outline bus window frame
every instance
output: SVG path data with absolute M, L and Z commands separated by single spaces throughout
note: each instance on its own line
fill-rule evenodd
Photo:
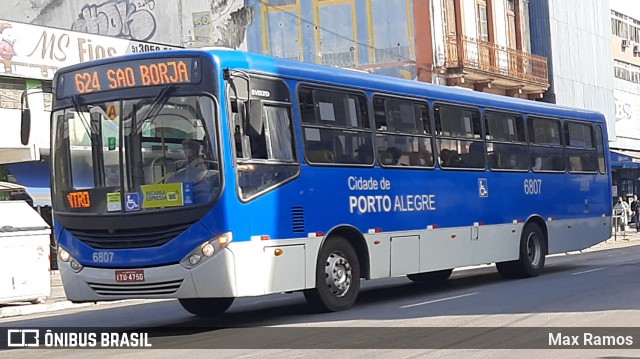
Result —
M 376 162 L 381 168 L 394 169 L 400 168 L 405 169 L 419 169 L 423 170 L 427 169 L 431 170 L 435 169 L 436 165 L 435 145 L 433 113 L 432 108 L 428 100 L 414 97 L 396 95 L 382 92 L 374 92 L 369 99 L 372 125 L 372 129 L 374 140 L 374 154 L 376 158 Z M 393 131 L 389 130 L 385 131 L 381 131 L 377 129 L 377 124 L 374 106 L 374 99 L 379 98 L 386 100 L 397 100 L 411 103 L 414 105 L 422 105 L 426 106 L 427 119 L 430 132 L 425 135 L 419 134 L 410 134 L 405 132 Z M 396 136 L 400 136 L 412 138 L 430 138 L 430 148 L 432 164 L 423 166 L 409 165 L 403 165 L 399 164 L 391 165 L 383 164 L 380 157 L 380 153 L 377 144 L 377 134 Z
M 465 171 L 480 172 L 486 171 L 488 166 L 485 130 L 483 120 L 483 107 L 472 105 L 462 104 L 454 102 L 443 101 L 435 100 L 431 107 L 431 111 L 433 134 L 437 151 L 437 156 L 434 156 L 434 161 L 437 162 L 437 166 L 442 170 Z M 480 125 L 480 138 L 478 139 L 465 137 L 443 136 L 439 136 L 437 133 L 437 127 L 435 115 L 435 111 L 438 106 L 446 106 L 475 111 L 477 112 Z M 479 142 L 483 143 L 484 149 L 484 165 L 482 168 L 462 167 L 453 167 L 443 166 L 440 162 L 440 154 L 442 149 L 438 140 L 440 139 L 453 140 L 460 140 L 474 142 Z
M 529 150 L 530 158 L 532 154 L 531 147 L 554 148 L 560 148 L 562 152 L 562 156 L 564 165 L 563 170 L 556 170 L 534 169 L 534 161 L 530 161 L 530 168 L 533 173 L 538 173 L 561 174 L 567 173 L 567 159 L 565 147 L 563 119 L 559 118 L 530 113 L 525 116 L 525 129 L 527 142 Z M 560 132 L 559 139 L 560 137 L 560 145 L 536 144 L 530 140 L 531 137 L 529 131 L 529 121 L 538 119 L 556 121 L 560 124 L 559 128 Z
M 608 173 L 607 168 L 608 168 L 607 163 L 608 160 L 606 155 L 604 139 L 604 132 L 603 127 L 601 123 L 594 123 L 594 134 L 596 145 L 596 154 L 598 162 L 598 174 L 605 175 Z M 603 164 L 601 168 L 600 164 L 600 155 L 601 155 L 598 151 L 598 135 L 600 135 L 600 145 L 602 149 L 602 154 Z
M 375 145 L 375 126 L 373 122 L 372 105 L 370 98 L 364 90 L 347 86 L 332 86 L 306 81 L 301 81 L 296 83 L 295 96 L 295 100 L 293 104 L 296 109 L 298 115 L 296 123 L 299 125 L 301 136 L 301 150 L 303 155 L 301 159 L 306 165 L 314 167 L 347 167 L 370 168 L 374 167 L 376 163 Z M 362 133 L 368 133 L 369 140 L 372 144 L 372 162 L 366 164 L 338 162 L 314 162 L 309 160 L 308 153 L 306 149 L 305 128 L 314 128 L 320 130 L 335 130 Z M 360 117 L 364 120 L 362 124 L 368 124 L 369 128 L 340 126 L 332 126 L 317 122 L 319 109 L 314 108 L 315 123 L 308 123 L 303 121 L 300 109 L 300 89 L 306 89 L 312 92 L 316 90 L 323 91 L 335 92 L 363 98 L 367 114 Z
M 257 159 L 241 157 L 237 157 L 237 150 L 234 138 L 234 121 L 232 121 L 234 112 L 231 104 L 232 98 L 235 98 L 229 84 L 225 80 L 224 89 L 225 103 L 227 107 L 225 119 L 229 133 L 228 139 L 229 143 L 231 167 L 234 173 L 235 181 L 235 190 L 236 196 L 241 203 L 248 203 L 289 183 L 300 177 L 301 173 L 301 167 L 299 143 L 297 129 L 297 123 L 292 94 L 291 87 L 287 81 L 281 77 L 273 76 L 242 70 L 249 75 L 251 79 L 258 78 L 269 81 L 276 81 L 282 83 L 287 89 L 290 102 L 264 99 L 262 98 L 257 99 L 250 94 L 251 88 L 249 88 L 249 98 L 247 99 L 240 97 L 239 100 L 261 106 L 259 115 L 263 116 L 263 108 L 265 104 L 277 107 L 286 108 L 290 118 L 292 135 L 291 139 L 293 147 L 292 153 L 295 158 L 293 161 L 282 161 L 266 159 Z M 240 182 L 240 172 L 238 169 L 240 165 L 253 165 L 251 164 L 264 165 L 295 165 L 297 170 L 294 175 L 272 186 L 267 187 L 247 197 L 243 197 Z M 260 121 L 265 121 L 262 117 Z M 220 112 L 222 115 L 222 108 Z
M 526 113 L 520 112 L 510 111 L 498 108 L 494 108 L 484 107 L 482 113 L 482 117 L 481 119 L 483 126 L 485 142 L 485 150 L 487 158 L 487 167 L 489 171 L 496 172 L 510 172 L 525 173 L 530 171 L 531 167 L 529 144 L 527 136 L 527 132 Z M 516 142 L 494 141 L 487 138 L 487 122 L 486 116 L 487 112 L 495 114 L 503 114 L 518 117 L 522 120 L 524 140 L 523 142 Z M 526 169 L 495 168 L 492 168 L 490 164 L 489 158 L 488 145 L 491 143 L 522 145 L 526 150 L 526 154 L 528 159 L 528 165 Z
M 565 148 L 565 153 L 566 169 L 568 173 L 575 174 L 599 174 L 599 169 L 597 147 L 595 130 L 593 122 L 588 122 L 581 120 L 567 118 L 563 120 L 563 125 Z M 569 165 L 570 161 L 569 152 L 572 150 L 578 150 L 586 152 L 591 151 L 595 155 L 596 165 L 596 169 L 593 171 L 588 171 L 582 170 L 576 171 L 571 169 Z M 570 139 L 569 124 L 572 123 L 582 125 L 586 125 L 591 131 L 591 140 L 593 144 L 592 148 L 570 146 Z

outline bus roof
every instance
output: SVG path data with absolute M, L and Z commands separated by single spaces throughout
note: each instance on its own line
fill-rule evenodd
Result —
M 200 48 L 198 49 L 183 49 L 146 53 L 134 54 L 71 66 L 65 70 L 72 70 L 89 65 L 151 57 L 184 56 L 203 55 L 209 57 L 222 68 L 242 69 L 267 75 L 274 75 L 303 82 L 321 84 L 332 86 L 344 86 L 356 89 L 421 98 L 438 101 L 523 112 L 545 116 L 586 119 L 598 122 L 605 122 L 604 116 L 596 111 L 569 107 L 548 103 L 468 90 L 387 76 L 376 75 L 326 66 L 276 58 L 265 55 L 223 48 Z
M 604 116 L 596 111 L 562 106 L 554 104 L 480 92 L 385 76 L 364 73 L 326 66 L 274 58 L 269 56 L 253 53 L 214 48 L 215 49 L 202 49 L 209 52 L 223 67 L 238 67 L 268 74 L 277 74 L 281 76 L 307 82 L 321 83 L 328 85 L 339 85 L 380 92 L 421 97 L 447 102 L 451 102 L 500 109 L 506 109 L 550 116 L 576 117 L 598 121 L 604 121 Z

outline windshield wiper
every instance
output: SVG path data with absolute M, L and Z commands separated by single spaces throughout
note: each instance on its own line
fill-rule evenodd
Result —
M 87 134 L 91 135 L 92 131 L 91 132 L 91 127 L 88 122 L 82 110 L 80 102 L 78 100 L 78 95 L 74 95 L 76 96 L 71 96 L 71 99 L 74 106 L 74 108 L 77 114 L 78 114 L 82 124 Z
M 155 118 L 161 110 L 166 102 L 167 102 L 170 95 L 174 92 L 177 87 L 173 85 L 169 85 L 162 88 L 162 89 L 154 98 L 146 113 L 142 116 L 140 121 L 136 125 L 132 133 L 137 133 L 146 120 Z

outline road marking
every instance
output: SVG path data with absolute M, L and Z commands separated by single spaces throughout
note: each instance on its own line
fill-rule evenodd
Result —
M 572 274 L 572 275 L 576 275 L 588 273 L 597 271 L 602 270 L 607 268 L 609 267 L 600 267 L 602 268 L 598 268 L 584 271 L 573 273 Z
M 475 293 L 470 293 L 462 295 L 444 298 L 434 300 L 425 302 L 418 303 L 402 306 L 400 307 L 401 309 L 413 307 L 423 305 L 430 304 L 443 301 L 461 298 L 471 296 L 478 294 L 480 293 L 478 292 L 473 292 Z

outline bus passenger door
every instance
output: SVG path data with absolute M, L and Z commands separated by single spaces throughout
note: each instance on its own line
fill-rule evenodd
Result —
M 419 236 L 409 236 L 391 237 L 390 260 L 390 276 L 396 276 L 420 272 L 420 261 Z

